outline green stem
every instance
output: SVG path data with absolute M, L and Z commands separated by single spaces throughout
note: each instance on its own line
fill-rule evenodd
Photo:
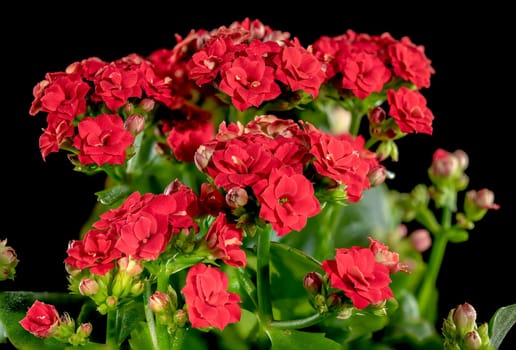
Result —
M 170 338 L 166 326 L 161 324 L 156 324 L 156 334 L 158 346 L 159 350 L 164 350 L 169 349 L 169 342 Z M 167 293 L 169 285 L 169 275 L 164 272 L 159 272 L 157 276 L 157 290 L 162 292 Z
M 106 330 L 106 344 L 109 349 L 118 349 L 118 343 L 117 316 L 118 310 L 114 309 L 116 310 L 112 310 L 108 311 L 107 315 Z
M 363 105 L 359 105 L 354 107 L 352 111 L 351 109 L 351 115 L 352 115 L 350 128 L 349 130 L 350 134 L 355 136 L 359 134 L 360 129 L 360 125 L 362 118 L 365 114 L 363 111 Z
M 340 219 L 340 216 L 333 218 L 336 206 L 332 203 L 328 203 L 324 209 L 324 213 L 320 217 L 320 221 L 319 219 L 320 226 L 318 230 L 318 239 L 315 250 L 314 256 L 319 259 L 325 259 L 329 253 L 329 255 L 334 254 L 334 250 L 335 246 L 334 242 L 335 232 L 337 225 Z
M 253 303 L 256 308 L 258 304 L 256 298 L 256 287 L 252 281 L 246 269 L 242 268 L 243 267 L 239 267 L 235 270 L 237 271 L 237 276 L 241 286 L 242 286 L 250 298 Z
M 272 304 L 270 298 L 270 268 L 269 264 L 270 260 L 270 250 L 271 228 L 269 224 L 266 229 L 260 229 L 257 233 L 257 284 L 258 310 L 260 315 L 260 319 L 266 323 L 272 320 Z
M 144 304 L 145 316 L 147 327 L 149 330 L 150 337 L 152 342 L 153 350 L 159 350 L 159 347 L 156 333 L 156 326 L 153 312 L 152 311 L 149 306 L 149 299 L 151 295 L 151 290 L 149 281 L 145 281 L 144 297 L 144 301 L 143 299 Z
M 319 313 L 312 315 L 305 318 L 293 320 L 283 321 L 274 321 L 270 323 L 271 328 L 272 327 L 284 329 L 299 329 L 308 327 L 316 324 L 320 322 L 329 317 L 331 313 Z
M 447 232 L 451 224 L 451 211 L 444 207 L 442 217 L 442 229 L 438 232 L 434 234 L 434 241 L 432 245 L 432 248 L 423 283 L 418 294 L 418 301 L 421 314 L 422 317 L 432 320 L 432 313 L 435 308 L 435 302 L 431 300 L 436 287 L 436 283 L 448 241 Z
M 186 332 L 185 328 L 177 328 L 174 332 L 172 340 L 171 348 L 169 349 L 174 350 L 178 350 L 182 349 L 186 333 Z

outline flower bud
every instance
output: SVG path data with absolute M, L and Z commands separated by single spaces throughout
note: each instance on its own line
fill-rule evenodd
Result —
M 372 109 L 368 116 L 369 121 L 371 125 L 377 125 L 382 123 L 386 118 L 386 114 L 385 110 L 381 107 L 380 108 L 379 106 Z
M 439 149 L 434 153 L 430 171 L 434 178 L 448 178 L 456 176 L 461 170 L 459 159 L 451 153 L 441 149 Z
M 332 134 L 337 135 L 344 133 L 349 133 L 349 131 L 352 119 L 351 112 L 339 106 L 335 106 L 329 111 L 328 116 L 330 128 Z
M 194 162 L 198 169 L 202 172 L 204 172 L 204 170 L 207 166 L 215 150 L 213 147 L 208 146 L 204 145 L 200 145 L 194 155 Z
M 377 166 L 369 171 L 367 175 L 367 177 L 372 188 L 373 187 L 380 185 L 384 183 L 386 178 L 387 178 L 387 172 L 385 167 L 383 166 Z
M 184 327 L 188 319 L 188 317 L 186 311 L 182 309 L 178 309 L 174 314 L 174 322 L 180 327 Z
M 467 192 L 465 196 L 464 205 L 464 211 L 467 219 L 474 221 L 479 221 L 484 217 L 488 210 L 497 210 L 501 207 L 498 204 L 494 203 L 494 193 L 485 188 L 478 191 L 472 190 Z
M 424 229 L 418 229 L 414 231 L 408 236 L 408 237 L 412 245 L 417 251 L 421 253 L 427 250 L 431 247 L 432 243 L 432 239 L 430 234 L 428 230 Z
M 477 331 L 475 330 L 474 330 L 467 333 L 466 334 L 463 341 L 465 346 L 466 346 L 466 349 L 473 350 L 478 350 L 482 346 L 482 342 L 480 337 Z
M 153 110 L 155 106 L 155 102 L 153 99 L 145 98 L 146 99 L 142 99 L 139 105 L 139 107 L 143 109 L 144 111 L 149 112 Z
M 149 306 L 151 310 L 155 313 L 161 313 L 167 311 L 171 306 L 171 304 L 170 299 L 168 294 L 161 291 L 155 291 L 149 298 Z
M 85 338 L 89 337 L 92 331 L 92 324 L 88 322 L 89 323 L 83 323 L 78 327 L 76 332 L 77 332 L 78 335 Z
M 127 118 L 124 124 L 126 130 L 128 130 L 131 134 L 135 136 L 136 135 L 143 131 L 145 127 L 145 118 L 142 116 L 137 114 L 133 114 Z
M 453 320 L 457 328 L 457 330 L 462 336 L 468 332 L 472 331 L 476 329 L 476 319 L 477 315 L 476 311 L 470 303 L 465 303 L 457 306 L 453 313 Z
M 90 278 L 85 278 L 80 281 L 79 286 L 79 291 L 81 295 L 87 296 L 91 296 L 95 295 L 98 291 L 99 290 L 99 286 L 97 282 L 94 279 Z
M 124 256 L 119 259 L 117 263 L 120 271 L 125 271 L 129 276 L 133 277 L 137 276 L 142 272 L 144 268 L 141 262 L 138 261 L 127 256 Z
M 311 294 L 317 294 L 321 293 L 323 282 L 323 278 L 321 274 L 317 272 L 308 272 L 304 277 L 303 281 L 303 285 L 306 290 Z
M 462 150 L 459 149 L 455 151 L 454 150 L 453 154 L 456 158 L 458 160 L 459 166 L 462 170 L 462 171 L 466 170 L 469 164 L 469 158 L 467 154 L 467 153 Z
M 15 250 L 11 247 L 7 245 L 7 239 L 3 239 L 5 240 L 0 241 L 0 281 L 10 279 L 14 279 L 15 269 L 19 261 L 16 254 Z
M 246 190 L 242 188 L 238 187 L 232 187 L 227 193 L 225 197 L 226 204 L 231 208 L 236 209 L 234 208 L 242 207 L 246 205 L 248 201 L 248 194 Z

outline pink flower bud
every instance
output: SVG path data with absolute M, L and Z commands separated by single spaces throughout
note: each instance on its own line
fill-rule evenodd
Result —
M 225 197 L 226 202 L 229 207 L 234 209 L 240 207 L 242 207 L 246 205 L 248 201 L 248 195 L 246 190 L 242 188 L 238 187 L 232 187 L 227 193 Z
M 482 345 L 482 341 L 477 331 L 475 330 L 474 330 L 469 332 L 464 336 L 464 341 L 463 339 L 464 344 L 468 350 L 475 350 L 479 349 Z
M 372 187 L 377 186 L 385 182 L 385 180 L 387 177 L 387 172 L 385 167 L 383 166 L 378 166 L 372 169 L 371 169 L 367 175 L 367 177 Z
M 118 261 L 118 266 L 120 270 L 121 271 L 125 271 L 129 276 L 133 277 L 138 275 L 142 272 L 144 268 L 141 262 L 138 261 L 127 256 L 123 256 L 125 257 L 121 257 Z
M 316 272 L 308 272 L 304 277 L 303 281 L 303 285 L 306 290 L 311 294 L 317 294 L 321 292 L 322 287 L 323 283 L 323 279 L 320 273 Z
M 79 286 L 79 291 L 81 295 L 87 296 L 91 296 L 95 295 L 98 291 L 99 290 L 99 286 L 97 282 L 93 279 L 89 278 L 85 278 L 80 281 Z
M 468 167 L 469 163 L 469 158 L 467 154 L 467 153 L 462 150 L 459 149 L 455 151 L 454 150 L 453 154 L 456 158 L 458 160 L 459 166 L 463 171 Z
M 420 229 L 413 231 L 408 237 L 411 243 L 415 249 L 419 252 L 423 252 L 427 250 L 431 247 L 432 243 L 432 240 L 429 231 L 425 229 Z
M 206 168 L 215 150 L 213 147 L 209 147 L 205 145 L 200 145 L 194 155 L 194 162 L 198 169 L 202 171 Z
M 124 125 L 126 130 L 128 130 L 132 135 L 136 135 L 143 131 L 145 126 L 145 118 L 142 116 L 137 114 L 133 114 L 127 118 Z
M 139 107 L 141 107 L 144 111 L 149 112 L 153 110 L 155 106 L 155 101 L 152 99 L 150 99 L 146 98 L 141 101 Z
M 477 315 L 476 311 L 470 303 L 465 303 L 457 306 L 453 312 L 453 320 L 460 334 L 465 334 L 475 329 L 476 327 L 476 319 Z
M 81 323 L 77 329 L 77 334 L 82 337 L 86 338 L 89 337 L 92 331 L 92 324 L 90 323 Z
M 478 191 L 473 190 L 468 192 L 467 196 L 478 208 L 483 209 L 499 209 L 499 205 L 494 203 L 494 193 L 485 188 Z
M 455 155 L 446 151 L 442 149 L 439 149 L 434 152 L 431 166 L 430 171 L 433 176 L 437 178 L 444 178 L 455 177 L 460 170 L 461 172 L 461 168 L 459 160 Z
M 160 313 L 165 311 L 168 310 L 171 304 L 169 296 L 165 293 L 161 291 L 155 291 L 149 298 L 149 306 L 151 310 L 155 313 Z
M 174 314 L 174 320 L 176 324 L 180 327 L 183 327 L 186 323 L 188 319 L 188 318 L 187 314 L 185 310 L 179 309 Z

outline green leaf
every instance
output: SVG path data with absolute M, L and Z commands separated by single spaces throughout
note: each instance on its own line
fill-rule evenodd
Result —
M 119 345 L 126 339 L 139 322 L 144 321 L 144 312 L 142 303 L 131 302 L 122 306 L 117 312 L 116 321 L 116 328 L 119 332 L 117 341 Z
M 271 350 L 297 350 L 301 349 L 306 350 L 340 350 L 342 349 L 341 345 L 325 337 L 324 333 L 305 332 L 294 330 L 285 330 L 272 328 L 267 330 L 267 332 L 271 340 L 272 344 Z
M 131 333 L 131 336 L 129 340 L 129 344 L 131 349 L 151 349 L 155 348 L 152 341 L 149 330 L 145 322 L 140 322 L 133 330 Z
M 79 311 L 81 303 L 85 300 L 83 296 L 74 295 L 67 293 L 34 292 L 16 291 L 8 291 L 4 292 L 0 292 L 0 341 L 6 343 L 7 339 L 16 349 L 23 350 L 43 349 L 48 350 L 62 350 L 67 345 L 52 339 L 42 339 L 35 336 L 25 330 L 18 322 L 25 316 L 28 309 L 36 299 L 46 303 L 54 305 L 60 314 L 67 312 L 74 318 L 74 312 Z
M 98 201 L 104 205 L 110 206 L 124 198 L 129 194 L 131 190 L 128 186 L 124 185 L 118 185 L 120 186 L 115 186 L 95 193 L 97 196 Z
M 270 263 L 271 277 L 271 294 L 273 305 L 273 311 L 276 320 L 287 320 L 305 317 L 315 312 L 309 301 L 308 294 L 303 285 L 303 280 L 306 273 L 314 271 L 324 273 L 319 264 L 303 252 L 280 243 L 274 242 L 271 245 Z
M 498 349 L 502 342 L 505 337 L 516 322 L 516 303 L 508 306 L 502 307 L 497 310 L 489 322 L 490 340 L 495 349 Z

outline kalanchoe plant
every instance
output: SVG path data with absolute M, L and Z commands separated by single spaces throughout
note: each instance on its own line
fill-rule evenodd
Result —
M 146 57 L 133 53 L 109 63 L 95 56 L 71 64 L 62 71 L 49 73 L 34 88 L 29 115 L 45 114 L 47 123 L 38 141 L 43 160 L 57 152 L 65 152 L 76 171 L 86 174 L 105 173 L 105 189 L 96 193 L 98 201 L 82 232 L 70 239 L 63 264 L 68 274 L 69 293 L 2 292 L 0 297 L 6 306 L 0 311 L 0 339 L 20 349 L 66 349 L 79 346 L 84 349 L 297 349 L 304 346 L 323 349 L 420 348 L 445 349 L 496 349 L 514 322 L 514 307 L 501 308 L 496 316 L 510 318 L 511 322 L 476 325 L 476 314 L 471 304 L 458 305 L 443 322 L 437 319 L 436 281 L 447 243 L 467 241 L 470 229 L 490 211 L 500 209 L 489 189 L 470 190 L 466 170 L 469 162 L 465 152 L 436 149 L 429 164 L 429 185 L 420 184 L 407 194 L 388 189 L 389 161 L 399 161 L 397 140 L 410 134 L 432 134 L 434 117 L 422 92 L 435 72 L 423 49 L 406 37 L 397 39 L 386 33 L 376 36 L 348 31 L 336 37 L 323 36 L 305 48 L 296 37 L 249 18 L 211 30 L 192 30 L 171 48 L 158 49 Z M 13 278 L 18 257 L 5 240 L 0 242 L 1 279 Z M 466 191 L 463 206 L 457 202 L 461 191 Z M 409 233 L 408 222 L 419 227 Z

